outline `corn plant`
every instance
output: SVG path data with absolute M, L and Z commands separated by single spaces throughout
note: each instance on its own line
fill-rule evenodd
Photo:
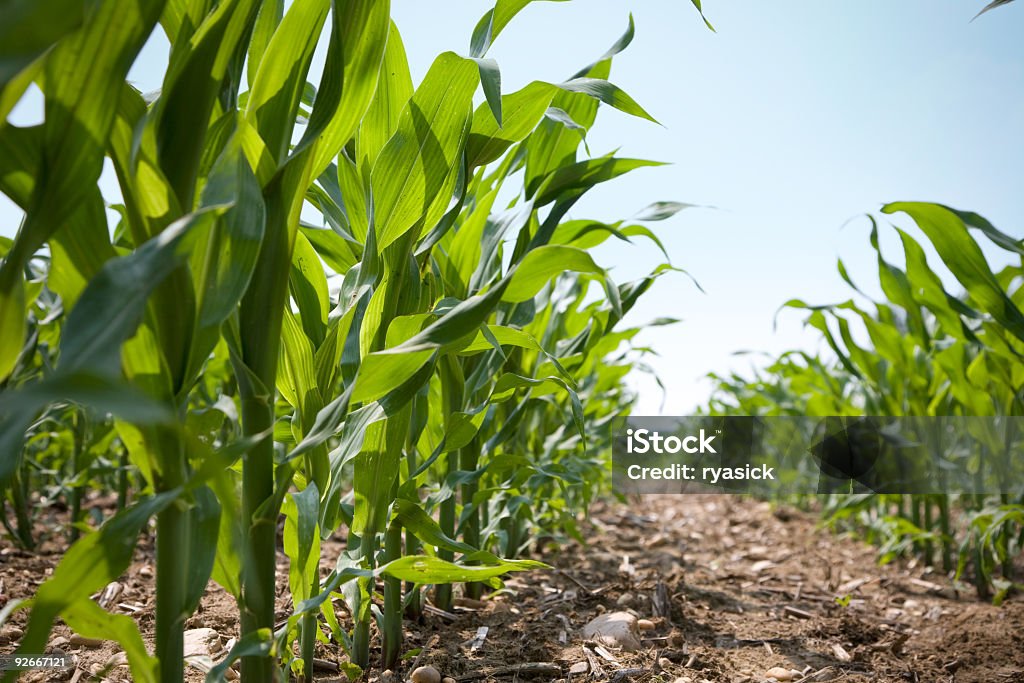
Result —
M 716 378 L 718 392 L 709 409 L 716 414 L 743 412 L 748 414 L 926 416 L 1021 416 L 1024 409 L 1024 366 L 1020 362 L 1024 339 L 1024 243 L 1000 231 L 981 216 L 934 204 L 900 203 L 884 206 L 885 214 L 904 212 L 913 220 L 965 291 L 952 294 L 929 265 L 924 248 L 907 232 L 895 226 L 904 251 L 905 267 L 886 261 L 878 242 L 879 221 L 871 217 L 870 244 L 877 254 L 878 276 L 885 299 L 866 309 L 852 299 L 835 305 L 819 306 L 792 299 L 786 307 L 810 311 L 806 322 L 818 330 L 834 356 L 834 363 L 795 352 L 782 357 L 751 382 L 739 376 Z M 834 525 L 858 528 L 881 546 L 883 561 L 905 553 L 916 555 L 931 565 L 938 548 L 943 569 L 960 576 L 970 565 L 978 594 L 1001 599 L 1014 582 L 1013 557 L 1020 552 L 1020 515 L 1024 491 L 996 496 L 966 495 L 865 495 L 833 497 L 825 501 L 825 512 Z M 975 238 L 977 233 L 1019 262 L 994 272 Z M 937 457 L 954 457 L 952 447 L 938 443 L 931 445 Z M 860 323 L 871 345 L 856 342 L 853 325 Z M 841 261 L 839 275 L 863 297 Z M 1008 433 L 1009 445 L 1017 438 Z M 983 457 L 975 467 L 985 467 Z
M 122 507 L 134 478 L 133 503 L 76 541 L 35 597 L 21 652 L 41 651 L 57 617 L 82 635 L 117 639 L 137 680 L 182 680 L 182 629 L 211 577 L 238 601 L 242 635 L 231 654 L 208 674 L 216 681 L 239 656 L 245 681 L 268 681 L 292 671 L 309 681 L 321 617 L 358 671 L 370 665 L 370 620 L 379 618 L 384 667 L 393 666 L 401 653 L 402 610 L 418 613 L 423 585 L 435 585 L 435 603 L 447 607 L 454 581 L 475 596 L 505 573 L 542 566 L 516 557 L 539 535 L 574 532 L 573 507 L 590 501 L 608 440 L 602 426 L 631 401 L 618 384 L 635 360 L 621 351 L 637 330 L 616 330 L 623 316 L 669 264 L 636 283 L 616 284 L 585 250 L 609 238 L 658 240 L 644 222 L 668 217 L 683 205 L 659 203 L 628 224 L 565 219 L 590 188 L 655 162 L 580 153 L 601 102 L 633 116 L 652 117 L 608 79 L 612 58 L 633 39 L 633 24 L 605 55 L 561 83 L 536 82 L 506 95 L 488 48 L 527 2 L 499 2 L 477 23 L 467 57 L 444 52 L 415 88 L 388 2 L 366 0 L 222 1 L 16 2 L 4 10 L 0 106 L 5 118 L 33 83 L 45 96 L 43 124 L 0 127 L 0 190 L 26 212 L 16 238 L 0 245 L 0 382 L 0 481 L 14 509 L 25 512 L 25 475 L 46 446 L 35 434 L 52 422 L 70 437 L 71 508 L 101 462 L 116 456 Z M 150 656 L 132 620 L 103 611 L 88 597 L 127 568 L 138 534 L 156 516 L 156 649 Z M 145 97 L 124 80 L 136 56 L 158 24 L 171 46 L 162 88 Z M 276 528 L 282 516 L 294 612 L 274 630 Z M 319 542 L 345 526 L 351 548 L 326 580 L 320 580 Z M 108 159 L 116 174 L 118 223 L 111 231 L 97 180 Z M 308 82 L 312 58 L 326 26 L 326 63 L 318 85 Z M 330 600 L 343 591 L 354 621 L 351 633 L 342 627 Z M 541 503 L 531 493 L 545 489 L 562 495 Z M 311 209 L 324 217 L 325 228 L 307 222 Z M 378 579 L 384 582 L 383 605 L 373 603 Z M 23 537 L 28 522 L 19 515 L 14 534 Z

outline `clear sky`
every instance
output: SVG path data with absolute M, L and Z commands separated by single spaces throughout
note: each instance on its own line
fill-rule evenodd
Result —
M 590 194 L 574 211 L 575 218 L 625 219 L 654 200 L 674 200 L 718 207 L 690 210 L 655 226 L 676 265 L 693 273 L 707 292 L 701 295 L 684 276 L 666 276 L 647 294 L 627 322 L 638 324 L 663 315 L 685 319 L 679 326 L 646 330 L 638 340 L 661 354 L 650 361 L 669 390 L 664 407 L 654 382 L 640 377 L 631 380 L 641 393 L 637 414 L 686 414 L 707 397 L 706 372 L 748 368 L 755 358 L 732 355 L 736 350 L 780 351 L 796 347 L 818 349 L 817 336 L 803 330 L 799 312 L 784 312 L 773 332 L 773 317 L 780 304 L 793 296 L 822 304 L 850 297 L 834 266 L 841 255 L 856 281 L 870 291 L 877 276 L 865 221 L 852 219 L 895 199 L 937 201 L 981 213 L 1007 233 L 1024 235 L 1024 0 L 970 21 L 984 0 L 782 0 L 704 0 L 705 10 L 718 32 L 708 32 L 687 0 L 579 0 L 531 4 L 501 35 L 490 54 L 499 61 L 506 93 L 536 79 L 560 81 L 600 56 L 625 29 L 632 10 L 638 30 L 632 46 L 616 58 L 611 77 L 662 122 L 663 128 L 607 109 L 587 139 L 595 156 L 619 148 L 619 155 L 667 160 L 672 166 L 637 171 Z M 416 81 L 424 74 L 434 56 L 445 49 L 466 53 L 472 27 L 490 4 L 481 0 L 448 0 L 444 3 L 393 0 L 393 14 L 403 34 Z M 597 258 L 621 282 L 639 277 L 661 261 L 657 250 L 646 244 L 625 248 L 619 243 L 598 249 Z M 158 87 L 167 43 L 156 40 L 147 48 L 131 75 L 143 91 Z M 0 196 L 0 234 L 12 235 L 19 214 Z M 21 124 L 38 119 L 38 103 L 28 102 L 12 115 Z M 888 258 L 900 262 L 897 244 L 887 238 Z

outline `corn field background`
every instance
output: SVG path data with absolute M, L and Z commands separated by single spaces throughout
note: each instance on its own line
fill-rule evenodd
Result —
M 409 625 L 506 595 L 512 583 L 563 572 L 553 549 L 592 542 L 590 511 L 610 504 L 611 422 L 631 411 L 630 373 L 649 371 L 641 331 L 680 322 L 665 316 L 637 326 L 626 317 L 661 277 L 690 282 L 659 236 L 659 224 L 689 206 L 672 196 L 621 218 L 579 219 L 572 211 L 587 193 L 610 192 L 621 175 L 658 173 L 659 162 L 591 148 L 588 137 L 600 114 L 658 122 L 612 78 L 612 63 L 634 41 L 634 20 L 606 52 L 559 83 L 537 80 L 508 93 L 489 49 L 530 0 L 500 0 L 478 20 L 464 53 L 439 54 L 417 84 L 387 0 L 11 0 L 0 4 L 0 191 L 25 213 L 14 238 L 0 237 L 0 467 L 6 548 L 30 556 L 47 543 L 63 547 L 59 561 L 31 592 L 0 605 L 0 624 L 18 624 L 9 651 L 42 655 L 61 626 L 87 641 L 115 641 L 133 681 L 185 681 L 186 631 L 211 584 L 230 599 L 239 624 L 230 651 L 201 667 L 206 681 L 312 681 L 324 651 L 336 678 L 385 680 L 383 671 L 407 671 L 425 650 L 408 642 Z M 870 301 L 839 261 L 839 273 L 857 297 L 835 305 L 792 299 L 827 346 L 821 354 L 796 349 L 753 375 L 712 376 L 715 391 L 702 412 L 717 415 L 1024 415 L 1024 241 L 973 213 L 936 204 L 901 202 L 869 218 L 883 300 Z M 1000 496 L 832 495 L 774 502 L 824 514 L 825 524 L 877 544 L 884 563 L 919 562 L 983 605 L 1013 603 L 1022 578 L 1024 490 Z M 145 625 L 97 599 L 124 575 L 154 538 L 153 620 Z M 171 46 L 160 90 L 142 94 L 126 78 L 141 49 L 157 30 Z M 649 275 L 621 283 L 592 252 L 613 243 L 650 259 Z M 44 94 L 44 122 L 20 127 L 7 119 L 32 86 Z M 655 652 L 654 666 L 625 667 L 605 677 L 677 680 Z M 906 265 L 886 261 L 877 235 L 895 229 Z M 672 625 L 673 609 L 656 606 L 651 630 Z M 120 194 L 104 197 L 99 178 L 111 168 Z M 913 222 L 923 241 L 887 221 L 896 213 Z M 541 677 L 566 678 L 555 664 L 525 670 Z M 675 641 L 667 629 L 651 641 L 659 651 Z M 321 74 L 311 69 L 317 49 L 327 54 Z M 928 266 L 934 251 L 953 280 Z M 692 19 L 714 29 L 696 0 Z M 987 255 L 994 248 L 1012 265 L 995 265 Z M 117 665 L 86 674 L 100 681 Z M 628 554 L 618 572 L 633 577 Z

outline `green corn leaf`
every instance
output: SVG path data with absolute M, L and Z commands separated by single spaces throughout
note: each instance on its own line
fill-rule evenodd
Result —
M 702 5 L 701 0 L 690 0 L 694 6 L 698 11 L 707 28 L 713 32 L 715 32 L 714 28 L 705 16 L 702 9 Z M 1001 1 L 1007 1 L 1005 0 L 998 0 Z
M 304 334 L 317 349 L 326 337 L 330 300 L 326 276 L 322 263 L 309 240 L 300 232 L 296 236 L 289 279 L 289 288 L 298 308 Z
M 632 14 L 630 12 L 627 29 L 613 45 L 599 58 L 590 64 L 576 72 L 572 78 L 574 79 L 593 75 L 595 71 L 601 71 L 607 68 L 613 57 L 626 49 L 631 43 L 635 36 L 635 22 Z
M 549 568 L 544 563 L 531 560 L 504 560 L 500 564 L 488 566 L 466 566 L 446 561 L 436 557 L 418 555 L 410 555 L 391 562 L 381 568 L 381 573 L 407 582 L 419 584 L 439 584 L 459 582 L 485 582 L 511 572 Z
M 320 552 L 320 536 L 318 529 L 320 494 L 315 484 L 311 483 L 304 490 L 289 494 L 284 506 L 285 521 L 284 538 L 284 550 L 290 561 L 289 572 L 289 586 L 293 601 L 297 605 L 311 596 L 313 586 L 319 588 L 318 563 Z
M 993 226 L 988 220 L 976 213 L 972 212 L 961 211 L 947 206 L 946 208 L 956 214 L 968 227 L 979 230 L 995 244 L 1004 250 L 1012 252 L 1024 258 L 1024 240 L 1015 238 L 1002 232 Z
M 356 145 L 356 157 L 360 166 L 366 162 L 372 167 L 380 151 L 397 130 L 401 115 L 414 90 L 405 49 L 397 27 L 392 21 L 380 70 L 374 97 L 359 127 Z
M 1019 339 L 1024 340 L 1024 315 L 1007 295 L 996 279 L 976 241 L 972 238 L 962 218 L 945 207 L 933 204 L 904 202 L 889 204 L 882 208 L 883 212 L 890 214 L 903 211 L 908 214 L 928 237 L 946 265 L 981 309 L 987 313 Z
M 347 0 L 335 5 L 332 37 L 317 102 L 306 133 L 296 148 L 295 154 L 316 136 L 316 146 L 311 173 L 314 177 L 323 172 L 342 148 L 355 134 L 370 105 L 375 93 L 391 25 L 389 0 Z M 330 101 L 333 106 L 322 106 L 323 101 Z
M 595 185 L 615 178 L 638 168 L 665 165 L 661 162 L 636 159 L 617 158 L 608 156 L 579 162 L 559 168 L 548 175 L 537 191 L 536 206 L 540 207 L 557 200 L 563 201 L 567 195 L 581 194 Z
M 242 636 L 231 649 L 226 657 L 209 671 L 205 679 L 206 683 L 222 683 L 226 678 L 226 670 L 243 657 L 261 657 L 268 656 L 271 652 L 274 642 L 273 632 L 268 628 L 253 631 Z
M 256 0 L 225 0 L 206 16 L 190 38 L 188 49 L 172 49 L 171 59 L 157 103 L 149 115 L 149 121 L 154 129 L 156 153 L 162 170 L 180 205 L 186 207 L 191 206 L 209 121 L 231 61 L 241 40 L 248 37 L 260 3 Z
M 202 202 L 204 206 L 230 206 L 209 231 L 202 247 L 193 251 L 193 259 L 198 299 L 197 328 L 193 335 L 189 377 L 195 376 L 216 343 L 219 327 L 236 309 L 250 283 L 257 261 L 265 228 L 266 210 L 259 184 L 241 148 L 241 139 L 236 136 L 227 146 L 212 169 L 203 191 Z
M 59 41 L 84 23 L 90 3 L 83 0 L 11 0 L 3 4 L 4 21 L 0 29 L 0 90 L 6 98 L 5 90 L 15 77 L 48 51 Z M 20 91 L 14 97 L 20 97 Z
M 273 36 L 282 19 L 284 10 L 284 0 L 263 0 L 260 6 L 247 53 L 247 82 L 250 89 L 254 83 L 259 66 Z
M 186 588 L 187 592 L 184 598 L 183 613 L 192 615 L 198 607 L 212 573 L 218 546 L 218 537 L 220 529 L 221 507 L 211 489 L 205 486 L 200 486 L 193 489 L 194 503 L 190 510 L 190 546 L 187 550 L 188 559 Z
M 472 95 L 479 79 L 477 66 L 473 63 L 449 52 L 437 58 L 402 114 L 397 131 L 382 150 L 376 161 L 372 175 L 375 220 L 380 250 L 384 249 L 408 231 L 421 223 L 457 163 L 468 132 Z
M 615 85 L 604 79 L 580 77 L 560 84 L 559 87 L 565 91 L 583 93 L 591 96 L 625 113 L 657 123 L 655 119 L 649 114 L 626 93 Z
M 939 276 L 928 266 L 925 252 L 913 238 L 902 230 L 897 229 L 903 245 L 907 267 L 907 277 L 911 284 L 915 299 L 927 307 L 936 318 L 946 333 L 956 336 L 963 336 L 969 333 L 956 309 L 965 305 L 946 291 Z
M 330 0 L 296 0 L 289 8 L 270 41 L 260 63 L 247 103 L 247 119 L 264 142 L 272 158 L 279 164 L 286 156 L 305 80 L 321 29 L 325 21 L 330 4 Z
M 520 141 L 530 134 L 542 119 L 557 91 L 548 83 L 536 81 L 518 91 L 501 97 L 501 109 L 503 117 L 500 123 L 494 114 L 492 105 L 480 105 L 475 111 L 469 138 L 467 144 L 467 156 L 471 166 L 483 165 L 497 159 L 513 144 Z
M 661 201 L 650 204 L 633 217 L 633 220 L 644 221 L 660 221 L 668 219 L 683 210 L 697 207 L 698 205 L 686 203 L 670 201 Z
M 135 621 L 130 616 L 113 614 L 104 610 L 94 601 L 86 597 L 77 600 L 65 607 L 61 614 L 64 621 L 75 633 L 88 638 L 116 641 L 127 656 L 133 680 L 142 682 L 155 683 L 159 680 L 156 659 L 149 655 Z
M 68 319 L 61 345 L 61 367 L 68 371 L 87 368 L 112 374 L 119 372 L 119 353 L 122 343 L 135 332 L 141 321 L 149 294 L 187 257 L 193 246 L 227 208 L 218 207 L 203 209 L 178 221 L 130 255 L 109 261 L 97 277 L 90 282 Z
M 500 71 L 497 62 L 492 59 L 473 58 L 478 66 L 481 85 L 488 105 L 495 120 L 500 127 L 502 123 L 502 104 Z
M 581 249 L 560 245 L 548 245 L 531 250 L 511 275 L 511 281 L 502 298 L 503 301 L 514 302 L 525 301 L 534 297 L 552 278 L 561 273 L 569 271 L 604 275 L 604 270 L 597 265 L 589 254 Z
M 982 15 L 988 12 L 1001 6 L 1007 5 L 1015 0 L 994 0 L 986 5 L 972 20 L 976 19 Z
M 476 58 L 483 57 L 501 32 L 521 10 L 525 8 L 533 0 L 497 0 L 494 8 L 485 13 L 474 29 L 471 40 L 470 51 L 471 56 Z M 551 1 L 567 1 L 565 0 L 547 0 Z

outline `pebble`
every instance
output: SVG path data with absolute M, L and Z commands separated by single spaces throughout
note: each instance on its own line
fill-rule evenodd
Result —
M 456 683 L 455 679 L 450 677 L 446 677 L 442 679 L 441 683 Z
M 588 673 L 589 669 L 589 663 L 584 661 L 575 663 L 569 668 L 569 673 L 575 675 L 580 675 Z
M 658 659 L 658 666 L 663 670 L 668 671 L 672 666 L 672 661 L 666 657 L 661 657 L 663 658 Z
M 184 631 L 184 653 L 185 657 L 206 655 L 214 659 L 223 649 L 220 636 L 215 630 L 208 628 L 198 628 L 196 629 L 189 629 Z
M 118 652 L 111 656 L 107 661 L 105 665 L 106 668 L 115 668 L 121 666 L 126 666 L 129 664 L 127 656 L 125 652 Z
M 646 619 L 638 619 L 637 625 L 640 631 L 648 631 L 655 630 L 656 626 L 653 621 Z
M 627 592 L 622 594 L 617 601 L 617 605 L 621 607 L 631 605 L 634 601 L 634 597 L 632 593 Z
M 780 683 L 797 680 L 802 675 L 799 671 L 788 669 L 781 667 L 772 667 L 764 673 L 765 678 L 774 679 Z
M 674 683 L 693 683 L 692 678 L 683 676 L 685 677 L 679 677 L 675 679 Z
M 439 672 L 432 666 L 420 666 L 413 671 L 410 678 L 411 678 L 412 683 L 441 683 L 441 677 Z
M 96 648 L 101 646 L 104 641 L 100 639 L 86 637 L 78 634 L 73 634 L 69 640 L 70 646 L 81 647 Z
M 19 640 L 24 634 L 21 628 L 13 626 L 7 626 L 0 629 L 0 644 L 6 644 L 12 641 Z
M 635 616 L 627 612 L 620 611 L 603 614 L 591 620 L 583 629 L 583 638 L 592 639 L 612 647 L 618 647 L 626 651 L 634 651 L 640 649 L 641 644 L 637 635 L 639 630 L 637 625 L 638 621 Z
M 399 679 L 392 670 L 388 669 L 382 672 L 378 679 L 378 683 L 398 683 Z

